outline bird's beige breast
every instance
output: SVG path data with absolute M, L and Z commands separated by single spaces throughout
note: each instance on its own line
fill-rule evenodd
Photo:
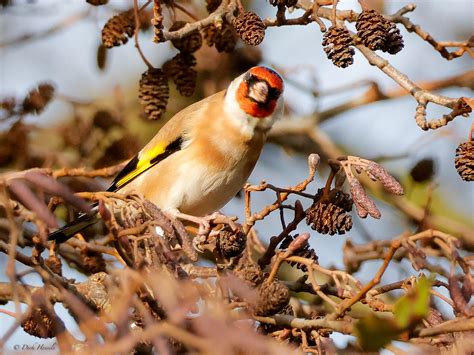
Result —
M 213 212 L 223 207 L 229 200 L 233 198 L 246 182 L 258 159 L 264 142 L 264 137 L 256 136 L 254 141 L 233 145 L 231 137 L 221 146 L 214 140 L 209 138 L 202 142 L 194 142 L 182 150 L 175 153 L 157 165 L 134 180 L 126 187 L 127 191 L 136 190 L 144 194 L 147 199 L 164 209 L 178 209 L 182 212 L 194 215 L 205 215 Z
M 170 156 L 157 166 L 138 177 L 127 186 L 125 192 L 135 190 L 143 193 L 145 197 L 163 209 L 178 209 L 184 213 L 196 215 L 205 215 L 213 212 L 223 207 L 242 187 L 247 180 L 258 158 L 258 153 L 243 156 L 237 162 L 231 157 L 227 157 L 224 162 L 210 162 L 199 156 L 203 153 L 199 149 L 195 150 L 190 147 Z

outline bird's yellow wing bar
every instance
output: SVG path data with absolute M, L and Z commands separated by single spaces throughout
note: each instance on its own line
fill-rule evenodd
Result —
M 172 154 L 181 149 L 182 142 L 182 138 L 179 137 L 175 140 L 168 144 L 163 143 L 157 144 L 152 148 L 138 154 L 132 159 L 129 162 L 116 177 L 107 191 L 112 192 L 116 191 L 128 184 L 131 181 Z

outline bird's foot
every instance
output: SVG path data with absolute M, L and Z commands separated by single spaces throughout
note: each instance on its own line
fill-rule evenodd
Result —
M 183 213 L 176 209 L 171 210 L 167 210 L 166 213 L 175 218 L 193 223 L 198 225 L 198 230 L 194 239 L 193 244 L 196 249 L 201 252 L 207 249 L 211 250 L 214 243 L 215 238 L 219 231 L 213 231 L 212 227 L 219 224 L 227 224 L 234 231 L 238 229 L 236 223 L 237 217 L 228 217 L 219 212 L 215 212 L 209 215 L 200 217 Z
M 226 224 L 230 226 L 232 230 L 236 230 L 238 225 L 234 224 L 238 217 L 233 216 L 229 217 L 219 212 L 215 212 L 211 214 L 204 216 L 195 216 L 187 214 L 181 212 L 177 209 L 170 209 L 165 212 L 169 215 L 173 217 L 181 220 L 190 222 L 198 225 L 198 235 L 207 235 L 212 231 L 211 225 Z

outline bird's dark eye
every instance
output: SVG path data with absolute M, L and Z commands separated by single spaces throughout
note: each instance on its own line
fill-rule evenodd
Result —
M 269 86 L 268 100 L 277 100 L 280 95 L 280 91 L 277 89 Z
M 248 72 L 244 75 L 243 79 L 245 82 L 250 83 L 250 80 L 251 82 L 253 76 Z

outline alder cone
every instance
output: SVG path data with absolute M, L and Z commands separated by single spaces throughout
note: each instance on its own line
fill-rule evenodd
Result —
M 209 26 L 204 27 L 202 31 L 204 40 L 205 40 L 207 45 L 210 47 L 214 46 L 215 42 L 215 38 L 218 32 L 217 28 L 213 25 L 209 25 Z
M 331 26 L 328 30 L 324 35 L 322 44 L 326 53 L 328 59 L 332 61 L 334 65 L 343 68 L 347 67 L 353 63 L 353 57 L 355 53 L 354 49 L 350 46 L 355 45 L 352 39 L 348 30 L 344 28 L 339 27 Z
M 128 42 L 128 37 L 132 37 L 134 33 L 135 29 L 134 16 L 132 11 L 127 11 L 119 14 L 110 18 L 104 26 L 102 30 L 102 39 L 103 45 L 107 48 L 111 48 L 115 46 L 119 46 Z
M 91 5 L 95 6 L 99 6 L 107 4 L 109 0 L 87 0 L 85 1 Z
M 174 77 L 179 71 L 186 67 L 194 67 L 196 64 L 196 59 L 194 55 L 186 53 L 179 53 L 169 60 L 163 64 L 163 69 L 167 77 Z
M 30 155 L 29 150 L 29 129 L 22 120 L 19 120 L 13 124 L 8 131 L 2 132 L 0 134 L 0 150 L 0 168 L 16 162 L 22 162 Z
M 181 95 L 185 97 L 189 97 L 192 96 L 195 90 L 197 81 L 197 71 L 193 68 L 189 67 L 184 69 L 178 73 L 174 80 L 176 87 Z
M 114 127 L 119 126 L 122 124 L 120 122 L 110 111 L 106 110 L 99 110 L 94 113 L 94 115 L 92 121 L 93 122 L 93 126 L 98 128 L 104 131 L 108 131 Z
M 206 8 L 209 13 L 211 13 L 215 11 L 220 5 L 222 2 L 222 0 L 206 0 Z
M 292 255 L 297 256 L 312 260 L 314 263 L 318 264 L 318 257 L 314 249 L 309 247 L 311 246 L 307 242 L 303 247 L 297 250 Z M 289 245 L 289 244 L 298 236 L 294 237 L 287 238 L 281 243 L 280 248 L 282 249 L 286 249 Z M 306 265 L 294 262 L 289 262 L 290 265 L 295 267 L 303 271 L 307 271 L 307 269 Z
M 455 164 L 456 169 L 461 178 L 466 181 L 474 181 L 474 141 L 468 141 L 460 144 L 456 149 Z
M 176 86 L 177 89 L 181 95 L 187 97 L 191 96 L 194 92 L 196 87 L 197 79 L 197 71 L 193 68 L 196 64 L 196 59 L 192 54 L 184 53 L 179 53 L 169 61 L 168 61 L 162 66 L 167 76 L 171 77 Z
M 263 273 L 260 267 L 247 253 L 243 253 L 238 262 L 237 266 L 233 270 L 235 275 L 242 280 L 246 281 L 250 285 L 255 287 L 262 283 L 263 279 Z
M 404 46 L 403 38 L 401 35 L 400 31 L 393 22 L 389 21 L 374 10 L 364 10 L 358 17 L 356 24 L 357 33 L 363 44 L 371 50 L 381 50 L 390 54 L 397 54 Z
M 399 52 L 403 49 L 404 45 L 403 37 L 402 36 L 399 29 L 397 28 L 395 24 L 389 21 L 387 21 L 387 35 L 385 44 L 383 48 L 382 49 L 383 51 L 393 55 Z
M 218 242 L 218 248 L 220 252 L 224 257 L 228 258 L 235 257 L 241 254 L 245 250 L 246 244 L 246 234 L 239 229 L 233 232 L 230 227 L 226 227 L 219 231 Z
M 143 73 L 139 83 L 139 98 L 146 114 L 150 120 L 156 120 L 160 118 L 166 110 L 169 97 L 169 88 L 167 78 L 162 70 L 153 68 Z
M 99 158 L 93 164 L 94 168 L 101 168 L 112 165 L 131 158 L 141 148 L 136 138 L 130 135 L 125 135 L 113 141 L 107 147 L 103 152 Z
M 271 5 L 276 7 L 279 6 L 293 7 L 294 6 L 297 4 L 298 0 L 271 0 L 269 1 Z
M 24 113 L 29 113 L 40 114 L 50 102 L 54 96 L 54 88 L 51 84 L 47 83 L 40 83 L 35 89 L 31 90 L 23 101 L 22 105 L 22 109 Z
M 55 337 L 59 332 L 64 330 L 64 323 L 52 312 L 48 308 L 43 306 L 33 308 L 29 316 L 22 322 L 21 326 L 25 332 L 36 337 L 46 339 Z
M 363 44 L 367 47 L 372 50 L 378 50 L 383 49 L 385 45 L 387 32 L 386 21 L 381 15 L 374 10 L 365 10 L 359 14 L 356 24 L 357 34 L 360 38 Z
M 267 316 L 272 315 L 277 313 L 283 309 L 289 304 L 290 298 L 290 292 L 287 286 L 281 282 L 276 280 L 270 283 L 265 281 L 259 286 L 257 292 L 258 296 L 257 301 L 254 307 L 254 314 L 261 316 Z
M 426 158 L 419 161 L 414 165 L 410 171 L 410 175 L 413 180 L 418 183 L 422 183 L 431 180 L 434 175 L 435 171 L 435 166 L 433 158 Z
M 337 234 L 343 234 L 352 228 L 352 217 L 348 214 L 352 209 L 353 202 L 349 194 L 343 192 L 337 189 L 333 189 L 329 192 L 327 200 L 317 202 L 307 211 L 306 220 L 307 224 L 313 229 L 322 234 L 328 234 L 332 235 Z M 324 190 L 320 189 L 315 197 L 321 200 Z
M 328 203 L 320 202 L 313 206 L 307 213 L 306 219 L 307 223 L 313 229 L 322 234 L 328 234 L 332 235 L 336 234 L 343 234 L 352 228 L 352 218 L 341 208 L 332 203 Z
M 252 12 L 241 12 L 233 21 L 233 25 L 237 33 L 240 37 L 246 44 L 254 46 L 259 45 L 263 41 L 265 34 L 265 26 L 263 22 L 259 16 Z
M 352 211 L 353 202 L 351 197 L 350 194 L 344 192 L 336 188 L 335 188 L 331 190 L 330 191 L 328 195 L 329 201 L 330 202 L 341 208 L 346 212 L 348 212 Z M 323 189 L 319 189 L 321 190 L 317 192 L 323 194 Z
M 175 48 L 182 52 L 191 53 L 196 52 L 202 45 L 202 36 L 200 32 L 196 29 L 182 38 L 172 39 L 172 43 Z M 184 27 L 188 23 L 184 21 L 177 21 L 169 28 L 170 32 L 176 31 Z
M 206 26 L 203 30 L 203 36 L 208 46 L 215 46 L 218 52 L 226 52 L 228 53 L 233 52 L 237 42 L 237 37 L 233 26 L 226 22 L 224 22 L 219 30 L 215 25 Z

